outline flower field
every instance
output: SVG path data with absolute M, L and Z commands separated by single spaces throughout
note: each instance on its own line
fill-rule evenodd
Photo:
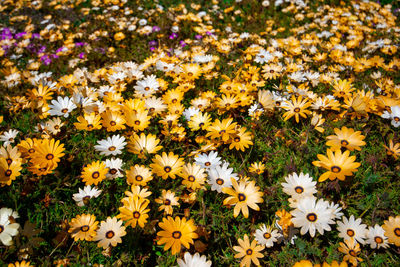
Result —
M 0 1 L 0 262 L 0 266 L 339 266 L 398 266 L 400 259 L 400 24 L 400 4 L 396 1 L 229 0 L 192 1 L 164 0 L 153 1 L 97 0 L 8 1 Z

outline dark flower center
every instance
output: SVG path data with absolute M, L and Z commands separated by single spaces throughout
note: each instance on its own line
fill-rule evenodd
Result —
M 140 175 L 138 175 L 135 177 L 136 181 L 142 181 L 143 179 L 144 178 Z
M 295 188 L 295 192 L 299 194 L 303 193 L 304 191 L 303 187 L 300 186 L 296 186 Z
M 69 109 L 65 108 L 60 111 L 63 113 L 67 113 L 69 111 L 67 110 Z
M 99 178 L 100 174 L 98 171 L 96 171 L 92 173 L 92 178 L 95 179 Z
M 234 140 L 236 142 L 240 142 L 240 137 L 235 137 Z
M 166 205 L 166 206 L 171 204 L 171 201 L 169 199 L 165 199 L 164 201 L 164 205 Z
M 295 113 L 296 111 L 296 113 L 300 112 L 300 108 L 296 107 L 294 110 Z
M 246 200 L 246 196 L 242 193 L 239 193 L 238 196 L 239 201 L 245 201 Z
M 115 126 L 116 124 L 116 122 L 115 121 L 111 121 L 110 124 L 111 126 Z
M 106 238 L 110 239 L 114 237 L 115 235 L 114 231 L 110 230 L 112 231 L 108 231 L 105 236 L 106 236 Z
M 224 180 L 220 178 L 217 178 L 216 181 L 217 184 L 220 185 L 224 184 Z
M 248 255 L 252 255 L 253 254 L 253 250 L 249 248 L 249 249 L 246 250 L 246 254 Z
M 168 173 L 172 170 L 170 166 L 165 166 L 164 169 L 164 171 Z
M 378 244 L 384 243 L 383 242 L 383 238 L 382 238 L 378 236 L 377 236 L 375 237 L 374 238 L 375 242 Z
M 117 170 L 114 168 L 109 171 L 111 175 L 112 174 L 113 175 L 117 173 Z
M 85 225 L 81 226 L 80 230 L 83 232 L 87 232 L 89 230 L 89 226 L 88 225 Z
M 115 146 L 111 146 L 107 149 L 110 151 L 115 151 L 116 149 L 116 147 Z
M 172 237 L 175 239 L 180 239 L 182 235 L 183 234 L 179 231 L 175 231 L 172 233 Z
M 140 120 L 136 120 L 134 123 L 136 124 L 134 125 L 140 125 Z
M 344 147 L 350 144 L 349 143 L 347 140 L 346 140 L 341 140 L 341 145 Z
M 9 168 L 8 170 L 5 171 L 5 176 L 7 176 L 7 177 L 11 176 L 12 172 Z
M 400 228 L 395 228 L 394 230 L 394 234 L 397 236 L 400 236 Z
M 348 229 L 347 231 L 347 235 L 351 237 L 352 237 L 356 234 L 355 233 L 352 229 Z
M 349 254 L 354 257 L 358 256 L 357 255 L 357 254 L 352 248 L 350 251 L 349 249 Z
M 190 182 L 194 182 L 195 181 L 195 177 L 193 175 L 189 175 L 188 178 L 188 179 Z
M 311 222 L 315 222 L 317 219 L 317 215 L 314 213 L 309 213 L 309 215 L 308 213 L 306 217 L 307 219 L 307 220 Z
M 0 225 L 0 232 L 1 234 L 4 230 L 4 226 L 2 225 Z
M 54 159 L 54 155 L 50 153 L 46 155 L 46 159 L 49 160 L 50 160 Z
M 35 152 L 35 149 L 31 148 L 28 150 L 28 154 L 29 152 L 30 154 Z
M 136 212 L 133 212 L 133 218 L 138 219 L 140 217 L 140 213 L 138 211 L 134 211 Z
M 271 234 L 269 233 L 264 233 L 263 237 L 266 239 L 267 239 L 271 238 Z
M 331 169 L 331 170 L 333 173 L 337 173 L 341 172 L 341 168 L 340 167 L 335 165 L 336 166 L 332 166 Z

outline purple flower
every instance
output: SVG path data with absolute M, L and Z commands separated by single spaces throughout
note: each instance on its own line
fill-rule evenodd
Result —
M 157 46 L 157 41 L 155 40 L 153 40 L 149 42 L 149 45 L 152 46 Z
M 32 33 L 31 39 L 32 38 L 40 38 L 40 34 L 38 33 Z
M 186 45 L 187 44 L 183 41 L 180 41 L 179 43 L 181 47 L 185 47 Z
M 38 51 L 37 53 L 39 54 L 45 52 L 46 50 L 46 46 L 41 46 Z
M 21 33 L 17 33 L 15 36 L 15 39 L 18 39 L 24 36 L 25 34 L 26 36 L 26 32 L 19 32 Z
M 152 31 L 153 32 L 158 32 L 162 29 L 158 26 L 153 26 Z
M 179 36 L 175 33 L 172 33 L 169 37 L 169 39 L 174 39 L 178 37 Z
M 56 59 L 54 58 L 58 58 L 60 57 L 56 54 L 53 54 L 52 53 L 51 58 Z
M 205 33 L 208 35 L 213 35 L 213 33 L 208 31 Z
M 86 45 L 86 43 L 84 42 L 76 42 L 75 45 L 77 47 Z
M 45 55 L 40 58 L 40 59 L 43 63 L 45 65 L 49 65 L 51 62 L 51 60 L 49 56 L 47 55 Z
M 199 40 L 203 38 L 202 35 L 195 35 L 195 37 L 198 41 Z
M 84 52 L 83 52 L 79 54 L 79 58 L 82 59 L 84 58 L 85 54 Z
M 154 47 L 150 47 L 150 51 L 152 51 L 152 52 L 156 50 L 156 48 Z

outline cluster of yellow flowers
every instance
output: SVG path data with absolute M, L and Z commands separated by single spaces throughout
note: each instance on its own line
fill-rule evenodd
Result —
M 56 10 L 77 9 L 82 16 L 92 16 L 93 21 L 104 23 L 105 30 L 83 19 L 77 28 L 67 19 L 56 25 L 48 23 L 55 18 L 47 15 L 40 23 L 47 26 L 38 31 L 27 16 L 14 17 L 10 23 L 24 23 L 24 31 L 17 33 L 15 29 L 2 28 L 0 50 L 3 67 L 0 77 L 2 86 L 13 89 L 26 88 L 23 93 L 6 95 L 6 114 L 0 118 L 0 123 L 7 129 L 0 134 L 0 188 L 49 175 L 61 180 L 56 169 L 64 161 L 79 161 L 76 152 L 84 154 L 76 177 L 68 177 L 68 189 L 78 191 L 72 198 L 81 209 L 78 214 L 67 214 L 67 231 L 74 241 L 96 242 L 106 256 L 132 231 L 143 231 L 150 227 L 156 243 L 180 258 L 179 266 L 211 266 L 210 262 L 199 255 L 183 254 L 202 237 L 199 220 L 190 209 L 200 203 L 204 223 L 207 209 L 204 196 L 218 200 L 234 219 L 241 215 L 253 225 L 260 223 L 257 217 L 268 204 L 266 195 L 276 195 L 276 188 L 262 188 L 270 182 L 262 175 L 276 166 L 268 166 L 268 154 L 262 149 L 275 144 L 259 136 L 272 135 L 277 143 L 285 139 L 286 131 L 291 131 L 299 137 L 299 143 L 313 145 L 308 136 L 320 136 L 333 129 L 334 134 L 326 136 L 327 155 L 319 154 L 311 164 L 326 171 L 319 176 L 318 182 L 344 180 L 355 175 L 361 166 L 360 158 L 367 134 L 363 129 L 371 120 L 387 128 L 383 138 L 388 138 L 387 154 L 397 160 L 400 155 L 399 136 L 392 130 L 400 126 L 400 86 L 394 78 L 400 68 L 397 42 L 400 31 L 390 7 L 367 1 L 355 1 L 339 7 L 320 4 L 314 11 L 304 1 L 275 1 L 275 8 L 298 25 L 287 30 L 272 19 L 267 20 L 260 33 L 236 32 L 232 23 L 223 31 L 213 27 L 214 19 L 233 15 L 242 18 L 241 1 L 221 11 L 216 0 L 208 13 L 199 4 L 181 5 L 166 10 L 160 5 L 143 13 L 146 19 L 131 16 L 136 11 L 125 0 L 55 1 L 45 4 Z M 339 251 L 345 254 L 342 263 L 334 262 L 313 265 L 309 260 L 298 261 L 294 266 L 347 266 L 347 261 L 354 265 L 363 260 L 360 256 L 361 246 L 367 244 L 373 249 L 400 245 L 400 216 L 390 216 L 382 225 L 368 226 L 352 214 L 344 215 L 345 205 L 317 191 L 317 182 L 307 173 L 291 172 L 278 182 L 289 198 L 281 199 L 268 224 L 261 224 L 237 240 L 239 245 L 230 247 L 241 260 L 240 266 L 260 265 L 263 250 L 278 244 L 295 244 L 295 239 L 308 234 L 312 237 L 332 230 L 336 226 L 340 243 Z M 152 55 L 139 62 L 134 58 L 119 58 L 128 49 L 129 39 L 152 36 L 157 39 L 149 42 Z M 3 123 L 27 112 L 35 122 L 35 130 L 17 138 L 19 131 Z M 0 241 L 8 247 L 17 232 L 7 209 L 0 219 Z M 19 12 L 23 6 L 41 10 L 42 1 L 18 1 L 14 5 L 8 1 L 0 4 L 0 10 Z M 115 205 L 99 214 L 89 204 L 103 193 L 103 200 Z M 153 22 L 160 14 L 172 22 L 167 32 Z M 281 124 L 286 128 L 273 133 L 263 133 L 269 124 Z M 99 54 L 110 60 L 100 66 L 87 58 Z M 34 55 L 25 65 L 17 61 L 27 50 Z M 63 60 L 67 71 L 59 78 L 56 60 Z M 348 123 L 353 126 L 337 128 L 334 123 Z M 270 5 L 269 1 L 261 1 L 262 11 Z M 38 41 L 51 42 L 48 48 Z M 286 145 L 294 144 L 292 140 L 286 140 Z M 54 72 L 42 71 L 52 67 Z M 182 29 L 191 32 L 190 38 Z M 88 150 L 76 147 L 83 144 Z

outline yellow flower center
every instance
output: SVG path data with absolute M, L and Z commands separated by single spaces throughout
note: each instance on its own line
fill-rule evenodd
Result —
M 381 237 L 377 236 L 375 237 L 374 238 L 375 242 L 378 244 L 379 244 L 383 243 L 383 239 Z
M 394 119 L 393 117 L 394 121 L 399 122 L 400 120 L 400 118 L 398 117 L 394 117 Z
M 110 125 L 113 126 L 117 125 L 116 124 L 116 122 L 114 121 L 110 121 Z
M 31 148 L 28 150 L 28 154 L 29 153 L 31 154 L 35 152 L 35 149 Z
M 143 179 L 144 178 L 140 175 L 138 175 L 135 177 L 136 181 L 142 181 Z
M 347 235 L 351 237 L 352 237 L 356 234 L 355 233 L 352 229 L 348 229 L 347 231 Z
M 133 212 L 133 218 L 138 219 L 140 217 L 140 213 L 138 211 L 134 211 L 136 212 Z
M 296 111 L 296 113 L 300 112 L 300 108 L 296 107 L 294 110 L 295 113 Z
M 145 87 L 144 89 L 145 91 L 149 91 L 151 89 L 149 87 Z
M 396 228 L 395 227 L 394 232 L 395 235 L 400 237 L 400 228 Z
M 80 230 L 83 232 L 87 232 L 89 230 L 89 226 L 88 225 L 84 225 L 80 227 Z
M 94 127 L 92 124 L 88 124 L 87 128 L 90 130 L 91 129 Z
M 249 249 L 246 250 L 246 254 L 248 255 L 252 255 L 253 254 L 253 250 L 249 248 Z
M 6 161 L 8 165 L 11 165 L 12 163 L 12 159 L 11 158 L 7 158 Z
M 340 167 L 335 165 L 336 166 L 332 166 L 331 169 L 331 170 L 333 173 L 337 173 L 341 172 L 341 168 Z
M 239 193 L 238 196 L 238 200 L 241 201 L 241 202 L 246 200 L 246 196 L 242 193 Z
M 317 219 L 317 215 L 314 213 L 309 213 L 309 215 L 308 213 L 306 217 L 307 219 L 307 220 L 311 222 L 315 222 Z
M 4 226 L 0 225 L 0 232 L 1 234 L 4 230 Z
M 165 166 L 164 169 L 165 172 L 168 173 L 173 169 L 169 166 Z
M 109 171 L 111 175 L 112 174 L 113 175 L 117 173 L 117 170 L 114 168 Z
M 50 153 L 46 155 L 46 159 L 49 160 L 50 160 L 54 159 L 54 155 Z
M 169 204 L 170 206 L 171 202 L 169 199 L 165 199 L 164 201 L 164 205 L 168 206 Z
M 5 176 L 7 177 L 11 176 L 12 172 L 10 169 L 9 169 L 5 171 Z
M 134 125 L 140 125 L 140 120 L 136 120 L 134 123 L 136 124 Z
M 264 233 L 263 237 L 266 239 L 267 239 L 271 238 L 271 234 L 269 233 Z
M 206 162 L 205 165 L 206 167 L 207 165 L 207 167 L 211 165 L 211 163 L 210 162 Z
M 114 231 L 110 230 L 112 231 L 108 231 L 105 236 L 106 236 L 106 238 L 110 239 L 114 237 L 115 235 Z
M 115 151 L 116 149 L 116 147 L 115 146 L 111 146 L 107 149 L 110 151 Z
M 296 186 L 294 190 L 295 190 L 296 193 L 300 194 L 304 192 L 304 189 L 300 186 Z
M 235 137 L 234 140 L 236 142 L 240 142 L 240 137 Z
M 95 179 L 99 178 L 100 174 L 98 171 L 96 171 L 92 173 L 92 178 Z
M 63 113 L 67 113 L 69 111 L 67 110 L 69 109 L 65 108 L 60 111 Z
M 217 178 L 216 181 L 217 184 L 220 185 L 224 184 L 224 180 L 220 178 Z
M 189 175 L 188 178 L 188 179 L 190 182 L 194 182 L 195 181 L 195 177 L 193 175 Z
M 172 233 L 172 237 L 175 239 L 180 239 L 182 235 L 183 234 L 179 231 L 175 231 Z
M 155 108 L 154 109 L 153 107 L 149 109 L 150 112 L 154 112 Z

